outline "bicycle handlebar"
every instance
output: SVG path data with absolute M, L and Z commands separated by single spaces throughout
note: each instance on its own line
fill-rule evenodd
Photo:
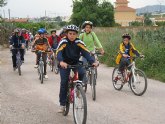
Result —
M 91 55 L 93 56 L 96 55 L 101 56 L 103 55 L 99 52 L 92 53 L 91 51 Z
M 80 64 L 76 64 L 78 65 L 67 65 L 69 66 L 66 68 L 72 69 L 79 68 L 80 67 L 84 67 L 86 68 L 89 67 L 87 68 L 91 67 L 95 67 L 92 65 L 85 64 L 87 65 Z
M 46 53 L 50 53 L 52 51 L 48 51 L 38 50 L 32 50 L 32 52 L 39 52 Z

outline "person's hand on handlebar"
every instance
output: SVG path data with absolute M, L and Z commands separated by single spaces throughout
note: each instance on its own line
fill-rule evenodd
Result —
M 98 67 L 99 65 L 100 64 L 96 62 L 92 64 L 94 67 Z
M 129 57 L 129 55 L 125 54 L 123 54 L 124 59 L 125 58 Z
M 61 67 L 65 69 L 67 68 L 68 64 L 62 61 L 61 60 L 60 65 Z
M 101 56 L 102 55 L 106 54 L 105 53 L 104 49 L 100 49 Z
M 141 60 L 145 60 L 144 59 L 145 56 L 141 54 L 140 56 Z

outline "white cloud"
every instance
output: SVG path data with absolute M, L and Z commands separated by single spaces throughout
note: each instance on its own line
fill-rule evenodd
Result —
M 45 14 L 45 10 L 47 11 L 47 15 L 49 16 L 66 15 L 71 15 L 72 11 L 71 4 L 72 6 L 72 0 L 8 0 L 8 5 L 5 7 L 1 9 L 0 13 L 3 13 L 2 9 L 3 10 L 5 10 L 5 14 L 7 18 L 8 12 L 7 10 L 10 8 L 11 10 L 11 16 L 14 17 L 28 17 L 26 16 L 33 17 L 37 17 L 44 16 Z M 136 8 L 142 7 L 148 5 L 159 4 L 159 2 L 157 1 L 161 1 L 162 4 L 165 4 L 165 0 L 133 0 L 128 0 L 130 1 L 129 6 Z M 115 0 L 108 0 L 111 1 L 113 4 Z

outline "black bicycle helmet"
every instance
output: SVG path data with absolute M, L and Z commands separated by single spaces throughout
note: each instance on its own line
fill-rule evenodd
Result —
M 131 37 L 129 33 L 126 33 L 122 35 L 123 40 L 124 38 L 128 38 L 130 41 Z
M 51 30 L 51 35 L 54 31 L 56 34 L 56 29 L 52 29 L 54 30 Z
M 90 21 L 86 21 L 82 24 L 82 28 L 83 30 L 86 26 L 87 25 L 91 25 L 89 26 L 93 27 L 93 23 Z

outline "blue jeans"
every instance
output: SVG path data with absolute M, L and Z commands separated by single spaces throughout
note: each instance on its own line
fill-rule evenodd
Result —
M 123 71 L 125 67 L 127 67 L 130 63 L 131 65 L 130 59 L 122 57 L 119 65 L 119 71 Z
M 66 102 L 67 95 L 67 91 L 68 87 L 69 77 L 71 69 L 66 69 L 60 68 L 60 75 L 61 79 L 60 88 L 59 101 L 61 106 L 65 106 Z M 83 68 L 78 68 L 79 78 L 79 80 L 83 81 L 82 80 L 84 76 L 85 72 Z

